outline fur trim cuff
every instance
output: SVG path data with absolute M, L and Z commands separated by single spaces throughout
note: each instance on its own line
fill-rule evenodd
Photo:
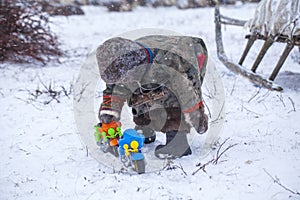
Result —
M 112 115 L 113 116 L 118 119 L 120 118 L 120 113 L 116 111 L 112 110 L 101 110 L 100 112 L 100 116 L 104 114 Z

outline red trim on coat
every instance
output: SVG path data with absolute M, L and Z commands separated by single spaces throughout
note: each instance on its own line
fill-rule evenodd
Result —
M 199 68 L 201 70 L 203 66 L 206 59 L 206 55 L 204 53 L 202 54 L 197 55 L 197 59 Z
M 184 113 L 189 113 L 193 112 L 199 108 L 203 105 L 203 101 L 200 101 L 200 102 L 196 104 L 196 105 L 192 107 L 182 111 Z
M 116 101 L 125 102 L 126 100 L 120 97 L 116 96 L 109 95 L 105 95 L 104 94 L 103 99 L 110 99 L 112 101 Z

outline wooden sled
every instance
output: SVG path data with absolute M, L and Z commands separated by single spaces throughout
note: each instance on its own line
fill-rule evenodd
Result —
M 230 25 L 243 26 L 245 25 L 246 21 L 238 20 L 223 16 L 220 13 L 219 7 L 217 5 L 215 8 L 215 33 L 218 57 L 223 64 L 228 68 L 237 74 L 241 75 L 245 77 L 258 86 L 266 88 L 270 90 L 280 91 L 284 89 L 273 82 L 275 79 L 286 59 L 294 46 L 300 46 L 300 36 L 293 36 L 291 40 L 287 35 L 281 35 L 271 36 L 267 37 L 258 33 L 246 35 L 247 43 L 242 55 L 238 63 L 237 64 L 229 60 L 225 53 L 222 39 L 221 24 L 226 24 Z M 268 79 L 263 78 L 263 77 L 256 73 L 256 69 L 257 69 L 264 56 L 268 50 L 274 42 L 286 43 L 286 46 L 277 63 L 271 74 Z M 263 40 L 265 41 L 252 66 L 251 70 L 246 69 L 242 65 L 246 57 L 252 46 L 256 40 Z

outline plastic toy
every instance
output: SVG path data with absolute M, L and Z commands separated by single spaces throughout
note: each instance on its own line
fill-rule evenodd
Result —
M 122 123 L 113 121 L 108 124 L 102 123 L 100 123 L 94 126 L 95 130 L 95 131 L 94 135 L 98 146 L 100 146 L 101 150 L 105 153 L 109 152 L 116 156 L 117 157 L 119 156 L 118 152 L 118 148 L 119 144 L 118 141 L 122 136 L 121 128 L 121 124 Z
M 146 165 L 144 156 L 141 152 L 141 148 L 143 147 L 145 139 L 144 135 L 140 134 L 134 129 L 128 129 L 123 132 L 123 136 L 119 141 L 119 153 L 121 160 L 125 167 L 127 167 L 132 166 L 137 173 L 142 174 L 140 173 L 145 173 L 145 165 Z

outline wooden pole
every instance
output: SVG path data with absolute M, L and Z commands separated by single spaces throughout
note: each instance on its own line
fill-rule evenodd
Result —
M 274 80 L 279 72 L 287 57 L 293 48 L 294 47 L 294 43 L 287 43 L 287 44 L 279 60 L 270 77 L 269 76 L 269 80 L 275 81 Z
M 242 65 L 247 55 L 250 50 L 250 49 L 254 43 L 256 39 L 256 36 L 254 35 L 250 35 L 250 38 L 249 36 L 248 41 L 244 51 L 241 58 L 240 59 L 238 64 Z
M 273 37 L 268 37 L 264 43 L 264 44 L 261 49 L 261 50 L 258 55 L 251 69 L 251 71 L 255 72 L 258 66 L 262 60 L 268 49 L 270 48 L 274 41 Z

